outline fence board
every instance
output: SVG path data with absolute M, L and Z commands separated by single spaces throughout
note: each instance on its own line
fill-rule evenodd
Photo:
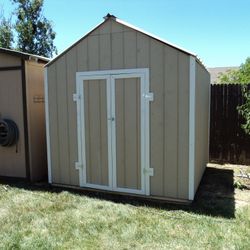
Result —
M 242 92 L 242 85 L 238 84 L 215 84 L 211 86 L 211 95 L 210 118 L 210 161 L 213 162 L 227 163 L 240 164 L 250 164 L 250 136 L 246 135 L 244 131 L 241 127 L 241 124 L 244 123 L 244 118 L 238 114 L 237 106 L 244 104 L 244 98 Z M 248 84 L 248 88 L 250 91 L 250 84 Z

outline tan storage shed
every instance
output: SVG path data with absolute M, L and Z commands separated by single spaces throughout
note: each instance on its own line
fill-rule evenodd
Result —
M 33 181 L 40 180 L 47 177 L 46 135 L 45 130 L 44 85 L 44 64 L 50 61 L 46 58 L 42 57 L 7 49 L 0 48 L 0 177 L 13 177 L 22 178 Z M 14 134 L 15 137 L 12 142 L 7 142 Z M 16 132 L 11 133 L 12 130 Z
M 145 32 L 122 21 L 111 15 L 107 15 L 103 22 L 53 60 L 47 64 L 45 72 L 47 137 L 48 156 L 49 182 L 55 185 L 73 186 L 164 199 L 172 199 L 185 202 L 193 200 L 195 194 L 208 160 L 209 102 L 209 91 L 210 77 L 208 72 L 195 55 Z

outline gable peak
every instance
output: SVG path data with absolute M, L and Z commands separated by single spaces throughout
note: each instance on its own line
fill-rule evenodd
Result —
M 105 20 L 110 19 L 116 19 L 117 17 L 109 13 L 107 15 L 103 17 Z

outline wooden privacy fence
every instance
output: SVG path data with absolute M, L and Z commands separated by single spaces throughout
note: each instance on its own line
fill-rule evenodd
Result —
M 246 135 L 244 131 L 241 127 L 241 125 L 244 121 L 243 117 L 238 114 L 237 107 L 238 106 L 244 103 L 244 98 L 242 92 L 242 85 L 238 84 L 216 84 L 211 86 L 211 95 L 210 118 L 210 161 L 213 162 L 225 163 L 244 164 L 250 164 L 250 136 Z M 248 88 L 250 91 L 250 84 L 248 84 Z

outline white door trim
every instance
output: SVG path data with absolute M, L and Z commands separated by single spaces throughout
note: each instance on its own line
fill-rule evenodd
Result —
M 137 72 L 134 72 L 130 73 L 124 73 L 115 75 L 111 75 L 112 102 L 113 103 L 112 108 L 112 116 L 115 120 L 115 80 L 117 79 L 136 78 L 140 78 L 140 94 L 141 98 L 140 109 L 141 118 L 140 116 L 141 130 L 141 136 L 140 134 L 141 142 L 140 141 L 141 149 L 141 187 L 140 189 L 122 188 L 121 188 L 117 186 L 116 158 L 116 122 L 112 123 L 112 142 L 113 164 L 113 189 L 114 191 L 131 193 L 138 194 L 146 194 L 146 180 L 149 176 L 146 175 L 148 174 L 144 171 L 145 165 L 146 167 L 145 154 L 145 115 L 146 117 L 145 109 L 145 105 L 147 105 L 144 98 L 145 94 L 145 76 L 142 72 L 136 73 Z
M 193 200 L 195 192 L 194 188 L 195 172 L 195 118 L 195 106 L 196 98 L 195 77 L 196 71 L 195 73 L 196 62 L 195 58 L 192 56 L 190 56 L 190 65 L 189 92 L 189 190 L 188 194 L 189 200 Z
M 48 183 L 52 183 L 52 176 L 51 159 L 51 149 L 50 132 L 50 128 L 49 123 L 50 125 L 49 114 L 49 104 L 48 87 L 48 69 L 49 68 L 45 67 L 44 74 L 44 84 L 45 102 L 45 107 L 46 125 L 46 133 L 47 151 L 47 155 L 48 173 Z
M 108 169 L 109 183 L 109 187 L 112 191 L 113 183 L 113 176 L 112 178 L 113 172 L 113 164 L 112 160 L 113 156 L 112 149 L 112 141 L 113 143 L 112 136 L 112 109 L 111 111 L 112 105 L 112 92 L 111 79 L 110 74 L 108 77 L 106 90 L 107 100 L 107 129 L 108 129 L 107 133 L 108 137 Z
M 110 77 L 110 84 L 111 94 L 110 98 L 111 102 L 111 117 L 109 117 L 113 120 L 114 118 L 114 121 L 109 120 L 110 122 L 111 136 L 111 146 L 112 164 L 112 188 L 116 187 L 117 186 L 116 169 L 116 129 L 116 122 L 115 103 L 115 82 L 114 77 L 112 74 Z
M 87 174 L 86 161 L 86 150 L 85 129 L 85 125 L 84 102 L 84 84 L 83 86 L 84 81 L 89 80 L 106 80 L 107 88 L 106 86 L 107 92 L 107 112 L 109 112 L 110 100 L 109 86 L 110 82 L 110 76 L 106 75 L 89 75 L 87 76 L 81 75 L 76 78 L 77 80 L 76 84 L 77 84 L 76 88 L 77 94 L 75 95 L 79 98 L 76 98 L 77 104 L 77 124 L 78 146 L 78 162 L 76 163 L 76 167 L 79 171 L 79 180 L 80 186 L 91 187 L 93 188 L 104 189 L 110 190 L 112 186 L 111 178 L 112 170 L 110 170 L 110 155 L 108 155 L 109 173 L 109 185 L 107 186 L 103 185 L 99 185 L 88 183 L 86 178 Z M 110 153 L 110 144 L 108 141 L 108 153 Z M 109 129 L 107 132 L 108 134 L 108 138 L 110 137 L 109 133 Z
M 141 69 L 123 69 L 99 71 L 77 72 L 76 75 L 76 93 L 74 96 L 77 103 L 77 123 L 78 145 L 78 161 L 75 168 L 79 169 L 79 178 L 80 186 L 101 189 L 130 193 L 150 195 L 150 177 L 153 173 L 152 168 L 150 168 L 149 131 L 149 101 L 153 101 L 153 95 L 149 91 L 149 70 L 148 68 Z M 114 167 L 116 163 L 116 151 L 115 122 L 112 123 L 110 119 L 115 118 L 115 79 L 124 78 L 135 78 L 133 77 L 141 78 L 141 153 L 141 189 L 136 189 L 118 188 L 116 181 L 116 168 Z M 86 182 L 86 157 L 85 153 L 86 147 L 85 143 L 84 98 L 83 80 L 97 80 L 99 79 L 106 79 L 107 87 L 107 91 L 108 139 L 109 177 L 109 186 L 105 186 L 92 184 Z
M 139 68 L 137 69 L 122 69 L 108 70 L 94 71 L 76 72 L 76 78 L 81 77 L 79 76 L 87 77 L 85 76 L 90 76 L 107 75 L 125 74 L 134 74 L 132 73 L 138 74 L 142 73 L 143 74 L 149 74 L 149 69 L 147 68 Z

